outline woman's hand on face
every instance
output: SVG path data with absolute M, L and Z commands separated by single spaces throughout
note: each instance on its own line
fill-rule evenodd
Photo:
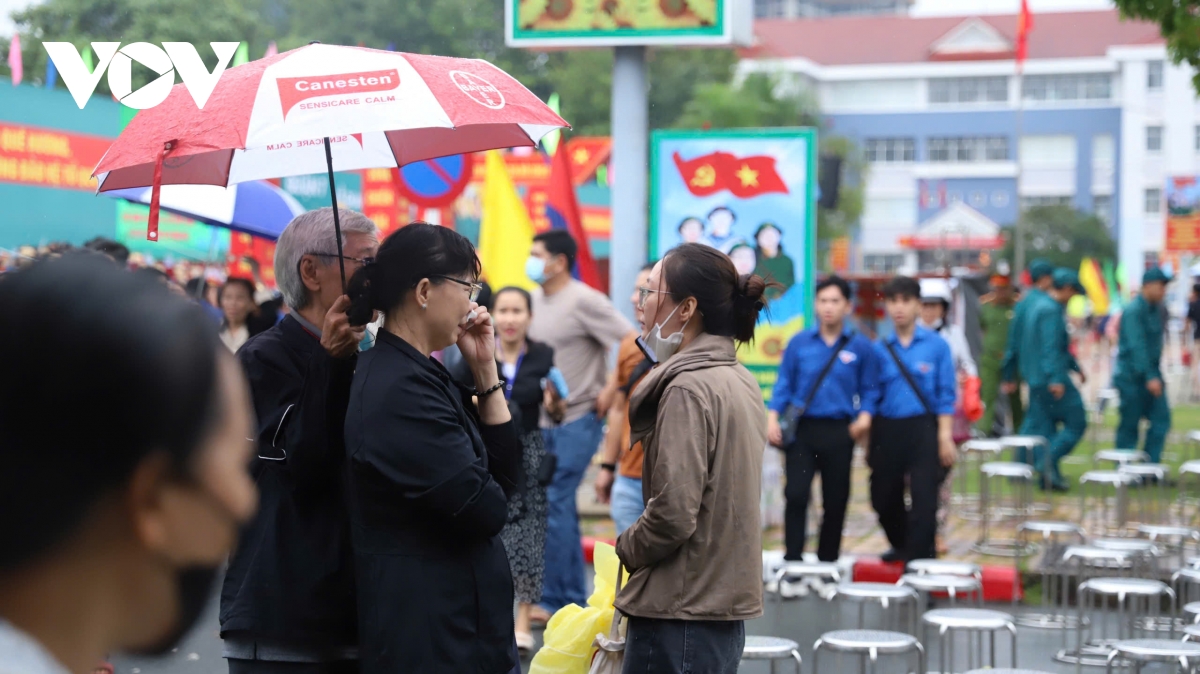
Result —
M 464 358 L 474 372 L 481 366 L 488 366 L 495 367 L 495 331 L 491 317 L 487 309 L 472 302 L 471 309 L 476 315 L 473 319 L 464 323 L 457 344 Z

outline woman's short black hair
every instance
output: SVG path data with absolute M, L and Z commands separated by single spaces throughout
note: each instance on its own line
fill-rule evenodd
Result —
M 905 276 L 896 276 L 883 285 L 882 292 L 885 299 L 894 299 L 898 298 L 905 299 L 921 299 L 920 283 L 915 279 Z
M 106 258 L 88 253 L 73 253 L 5 275 L 0 285 L 0 387 L 0 570 L 15 569 L 40 558 L 72 535 L 98 501 L 125 485 L 140 462 L 153 453 L 166 453 L 181 476 L 185 476 L 194 452 L 218 418 L 216 367 L 220 344 L 210 321 L 196 305 L 171 293 L 161 281 L 123 270 Z
M 836 275 L 831 275 L 817 282 L 814 296 L 829 287 L 837 287 L 840 291 L 843 297 L 848 301 L 852 300 L 851 288 L 849 282 L 842 278 Z
M 498 301 L 499 297 L 507 293 L 515 293 L 522 297 L 530 314 L 532 315 L 532 298 L 530 293 L 524 289 L 516 286 L 507 286 L 495 292 L 492 297 L 493 305 Z
M 381 245 L 374 261 L 361 267 L 350 280 L 346 291 L 352 302 L 349 317 L 352 324 L 361 325 L 370 321 L 374 311 L 388 312 L 399 306 L 405 294 L 426 278 L 436 285 L 445 282 L 440 276 L 466 275 L 477 280 L 481 271 L 481 265 L 474 247 L 467 238 L 448 228 L 421 222 L 414 222 L 390 234 Z

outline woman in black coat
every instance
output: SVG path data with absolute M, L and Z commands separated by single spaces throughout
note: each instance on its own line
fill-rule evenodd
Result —
M 495 358 L 495 333 L 489 313 L 477 305 L 479 261 L 469 240 L 446 228 L 415 222 L 395 232 L 381 245 L 376 260 L 360 269 L 349 283 L 352 322 L 363 323 L 377 310 L 386 316 L 374 347 L 360 356 L 351 392 L 345 432 L 349 479 L 348 486 L 358 597 L 361 672 L 368 674 L 477 672 L 499 674 L 513 669 L 513 581 L 500 535 L 506 519 L 508 497 L 521 485 L 521 445 L 504 396 Z M 474 388 L 462 387 L 430 354 L 456 343 L 473 375 Z

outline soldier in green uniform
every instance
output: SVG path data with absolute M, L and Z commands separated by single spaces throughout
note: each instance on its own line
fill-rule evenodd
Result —
M 1150 422 L 1143 450 L 1155 464 L 1159 462 L 1171 422 L 1170 412 L 1160 366 L 1163 342 L 1163 326 L 1160 306 L 1170 277 L 1160 269 L 1154 268 L 1145 272 L 1140 293 L 1124 310 L 1120 318 L 1117 367 L 1112 380 L 1120 395 L 1120 419 L 1116 436 L 1116 448 L 1135 450 L 1138 444 L 1140 419 L 1145 418 Z
M 978 425 L 978 429 L 989 437 L 995 435 L 996 415 L 1000 392 L 1002 366 L 1009 337 L 1009 328 L 1017 301 L 1009 276 L 997 274 L 991 278 L 992 291 L 981 299 L 980 316 L 980 325 L 983 332 L 983 346 L 980 360 L 981 396 L 985 407 L 984 414 Z M 1009 405 L 1011 425 L 1014 430 L 1021 427 L 1023 416 L 1020 392 L 1014 391 L 1007 395 Z
M 1087 430 L 1087 417 L 1082 398 L 1070 377 L 1071 372 L 1077 372 L 1084 383 L 1086 378 L 1071 352 L 1065 312 L 1066 305 L 1076 294 L 1085 292 L 1076 273 L 1070 269 L 1060 268 L 1053 273 L 1052 302 L 1040 304 L 1027 316 L 1028 322 L 1021 351 L 1034 356 L 1021 359 L 1021 365 L 1028 363 L 1032 366 L 1021 370 L 1029 384 L 1030 417 L 1036 419 L 1029 431 L 1047 438 L 1047 445 L 1034 450 L 1035 467 L 1041 475 L 1037 482 L 1040 488 L 1046 485 L 1047 471 L 1052 488 L 1057 491 L 1067 491 L 1067 486 L 1058 469 L 1059 462 L 1075 448 Z
M 1020 362 L 1018 355 L 1023 343 L 1025 332 L 1026 318 L 1037 307 L 1053 301 L 1047 293 L 1052 288 L 1054 267 L 1046 260 L 1039 258 L 1029 263 L 1028 270 L 1033 286 L 1029 288 L 1024 297 L 1015 307 L 1013 317 L 1010 323 L 1006 350 L 1002 364 L 1002 391 L 1007 394 L 1019 393 L 1019 381 L 1026 366 Z M 1030 425 L 1044 429 L 1045 423 L 1032 417 L 1034 411 L 1030 409 L 1025 415 L 1022 423 L 1018 430 L 1019 434 L 1040 435 Z M 1014 453 L 1014 461 L 1028 463 L 1031 457 L 1026 457 L 1024 449 L 1016 449 Z

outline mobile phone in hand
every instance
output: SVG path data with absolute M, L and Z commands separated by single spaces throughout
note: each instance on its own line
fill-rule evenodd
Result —
M 546 378 L 543 379 L 541 383 L 543 390 L 549 385 L 553 386 L 554 392 L 560 399 L 566 399 L 569 394 L 569 389 L 565 380 L 560 370 L 556 366 L 549 371 Z

